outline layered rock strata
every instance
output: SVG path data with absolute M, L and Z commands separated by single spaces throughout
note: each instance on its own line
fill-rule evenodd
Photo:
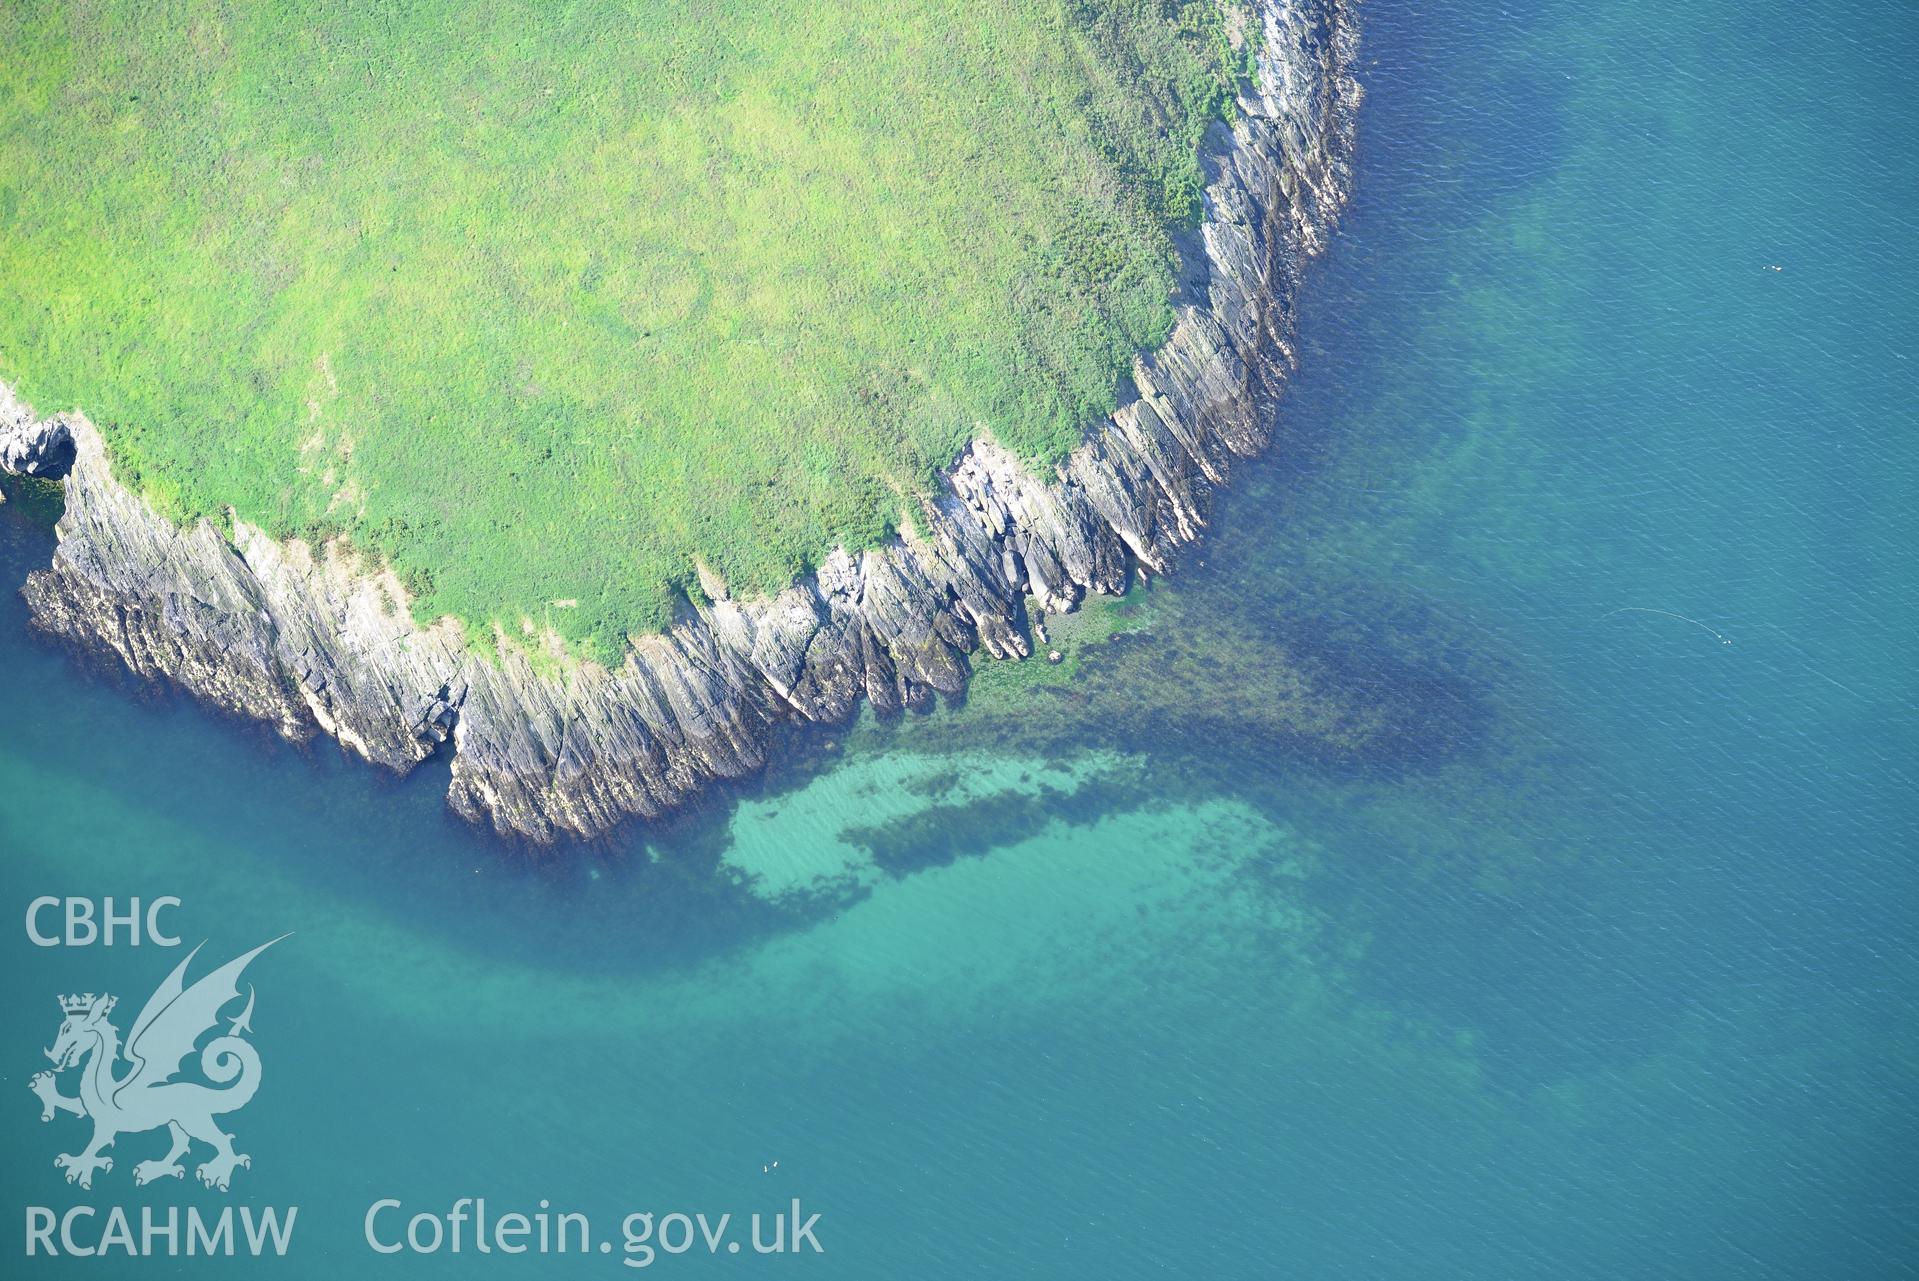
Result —
M 1352 75 L 1358 39 L 1352 0 L 1266 0 L 1258 82 L 1241 96 L 1235 122 L 1210 131 L 1205 220 L 1184 246 L 1176 326 L 1166 345 L 1136 361 L 1136 392 L 1047 478 L 988 440 L 973 441 L 890 546 L 831 553 L 814 576 L 771 599 L 733 600 L 715 587 L 666 632 L 637 641 L 617 668 L 531 659 L 509 644 L 498 657 L 477 655 L 454 620 L 417 624 L 398 579 L 342 547 L 277 541 L 242 521 L 177 528 L 114 478 L 100 434 L 78 414 L 37 422 L 9 399 L 0 409 L 0 458 L 10 470 L 65 475 L 66 506 L 53 565 L 30 576 L 25 591 L 37 627 L 91 648 L 111 650 L 139 675 L 172 681 L 224 710 L 270 723 L 291 740 L 325 732 L 368 759 L 404 773 L 452 738 L 450 803 L 461 815 L 537 841 L 598 834 L 629 816 L 658 816 L 712 780 L 739 777 L 762 766 L 772 726 L 782 718 L 839 722 L 864 698 L 886 711 L 963 689 L 971 651 L 1026 658 L 1026 600 L 1051 613 L 1073 610 L 1088 592 L 1121 593 L 1135 568 L 1163 574 L 1205 528 L 1211 491 L 1268 442 L 1271 402 L 1293 361 L 1293 304 L 1303 263 L 1322 248 L 1348 191 L 1358 86 Z

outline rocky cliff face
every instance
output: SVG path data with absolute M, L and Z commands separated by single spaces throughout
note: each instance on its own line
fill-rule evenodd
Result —
M 671 630 L 637 644 L 617 669 L 474 656 L 455 622 L 415 623 L 396 578 L 342 548 L 277 542 L 244 522 L 176 528 L 113 478 L 99 433 L 80 416 L 37 423 L 9 400 L 0 406 L 0 458 L 9 469 L 66 475 L 66 508 L 53 565 L 31 576 L 25 590 L 37 627 L 90 647 L 112 649 L 138 674 L 173 681 L 227 711 L 270 722 L 296 741 L 324 731 L 370 760 L 404 772 L 453 739 L 451 805 L 464 816 L 539 841 L 597 834 L 630 815 L 657 816 L 708 782 L 758 769 L 775 720 L 842 721 L 863 696 L 882 710 L 917 705 L 965 686 L 969 651 L 1025 658 L 1025 599 L 1052 613 L 1074 609 L 1086 592 L 1120 593 L 1135 565 L 1163 573 L 1204 528 L 1212 489 L 1267 443 L 1270 404 L 1293 361 L 1293 302 L 1302 263 L 1322 247 L 1347 193 L 1356 102 L 1354 0 L 1265 0 L 1261 74 L 1231 127 L 1214 126 L 1205 222 L 1184 248 L 1179 320 L 1167 345 L 1136 363 L 1137 396 L 1096 427 L 1053 477 L 1037 476 L 989 440 L 975 441 L 951 468 L 949 489 L 926 503 L 894 544 L 857 553 L 835 550 L 813 578 L 769 600 L 699 602 Z
M 29 407 L 20 403 L 4 385 L 0 383 L 0 472 L 52 479 L 67 475 L 77 454 L 71 425 L 59 417 L 39 422 Z

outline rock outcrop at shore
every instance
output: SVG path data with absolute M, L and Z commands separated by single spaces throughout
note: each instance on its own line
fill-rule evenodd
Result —
M 38 421 L 29 408 L 16 400 L 4 386 L 0 384 L 0 473 L 52 479 L 65 476 L 72 467 L 77 453 L 71 425 L 61 417 Z
M 1215 125 L 1209 144 L 1205 222 L 1183 247 L 1177 326 L 1166 346 L 1136 362 L 1137 395 L 1098 426 L 1049 480 L 988 440 L 975 441 L 950 469 L 948 490 L 923 504 L 898 541 L 875 550 L 831 553 L 814 577 L 769 600 L 698 599 L 670 630 L 637 642 L 618 668 L 534 660 L 505 645 L 500 658 L 476 656 L 456 622 L 415 623 L 398 579 L 343 548 L 277 541 L 241 521 L 177 528 L 114 478 L 100 434 L 79 415 L 34 423 L 30 414 L 0 412 L 0 456 L 10 470 L 65 471 L 66 506 L 53 565 L 30 576 L 25 591 L 37 627 L 90 648 L 111 650 L 140 675 L 172 681 L 229 712 L 269 722 L 291 740 L 326 732 L 372 761 L 405 772 L 452 738 L 450 803 L 461 815 L 537 841 L 598 834 L 629 816 L 658 816 L 713 779 L 739 777 L 762 766 L 771 728 L 781 718 L 839 722 L 864 698 L 885 711 L 963 689 L 970 651 L 1026 658 L 1025 600 L 1050 613 L 1074 609 L 1086 592 L 1120 593 L 1135 567 L 1162 574 L 1205 527 L 1211 490 L 1268 443 L 1271 403 L 1293 362 L 1293 305 L 1302 264 L 1322 247 L 1348 191 L 1358 86 L 1352 75 L 1358 39 L 1352 0 L 1264 0 L 1259 86 L 1241 97 L 1236 123 Z

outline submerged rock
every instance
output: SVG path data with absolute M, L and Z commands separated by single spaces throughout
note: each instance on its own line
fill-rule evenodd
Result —
M 627 817 L 659 815 L 713 779 L 738 777 L 761 767 L 775 720 L 844 721 L 863 696 L 883 711 L 927 706 L 934 692 L 961 692 L 976 645 L 1003 659 L 1029 656 L 1022 615 L 1027 597 L 1049 612 L 1072 611 L 1088 592 L 1120 594 L 1135 566 L 1161 574 L 1204 529 L 1211 490 L 1267 443 L 1271 403 L 1293 361 L 1293 305 L 1302 263 L 1322 247 L 1347 193 L 1358 87 L 1351 74 L 1358 40 L 1351 0 L 1264 0 L 1259 89 L 1241 97 L 1235 121 L 1211 131 L 1205 220 L 1186 249 L 1176 326 L 1166 345 L 1135 362 L 1136 396 L 1095 428 L 1049 479 L 989 440 L 973 441 L 949 470 L 947 491 L 923 501 L 910 528 L 884 548 L 833 552 L 812 578 L 768 600 L 738 601 L 717 590 L 665 633 L 636 641 L 618 667 L 536 663 L 511 645 L 497 658 L 476 656 L 457 622 L 415 623 L 398 579 L 340 547 L 277 541 L 241 521 L 177 528 L 113 478 L 100 434 L 80 416 L 39 422 L 9 397 L 0 403 L 0 459 L 9 470 L 65 475 L 66 506 L 53 565 L 30 576 L 25 592 L 36 627 L 87 646 L 112 650 L 137 674 L 175 682 L 222 709 L 272 724 L 294 741 L 325 732 L 368 759 L 404 773 L 452 739 L 450 803 L 461 815 L 537 841 L 598 834 Z

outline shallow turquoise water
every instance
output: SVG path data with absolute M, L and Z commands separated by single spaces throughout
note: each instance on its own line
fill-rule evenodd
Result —
M 1912 183 L 1919 105 L 1905 87 L 1919 20 L 1900 6 L 1817 20 L 1798 7 L 1545 6 L 1523 16 L 1371 0 L 1360 196 L 1304 307 L 1305 369 L 1284 407 L 1276 459 L 1242 478 L 1155 625 L 1220 626 L 1219 663 L 1157 702 L 1088 686 L 1072 741 L 1004 716 L 960 736 L 936 720 L 855 734 L 829 767 L 750 789 L 648 844 L 638 834 L 542 868 L 502 853 L 445 816 L 433 772 L 396 784 L 323 749 L 304 755 L 167 699 L 134 699 L 27 638 L 17 598 L 0 602 L 0 877 L 16 913 L 33 894 L 181 895 L 181 931 L 223 956 L 294 929 L 255 969 L 265 1086 L 232 1125 L 256 1160 L 229 1197 L 177 1185 L 131 1189 L 138 1138 L 91 1202 L 300 1205 L 295 1247 L 278 1274 L 616 1275 L 618 1257 L 378 1259 L 361 1244 L 361 1214 L 379 1196 L 439 1210 L 461 1195 L 587 1211 L 604 1234 L 629 1210 L 770 1211 L 800 1196 L 828 1253 L 801 1264 L 726 1258 L 717 1266 L 827 1276 L 1883 1277 L 1919 1271 L 1914 954 L 1914 425 Z M 14 934 L 7 948 L 0 1175 L 17 1260 L 20 1207 L 80 1200 L 50 1166 L 78 1123 L 42 1127 L 22 1086 L 59 1021 L 53 993 L 109 986 L 134 1006 L 174 958 L 156 950 L 41 951 Z M 1329 754 L 1273 730 L 1247 666 L 1286 656 L 1345 697 L 1399 709 L 1390 740 Z M 49 542 L 17 503 L 0 510 L 0 570 L 16 582 Z M 142 1276 L 170 1265 L 92 1261 L 92 1276 Z M 669 1273 L 713 1270 L 693 1253 L 654 1264 Z

